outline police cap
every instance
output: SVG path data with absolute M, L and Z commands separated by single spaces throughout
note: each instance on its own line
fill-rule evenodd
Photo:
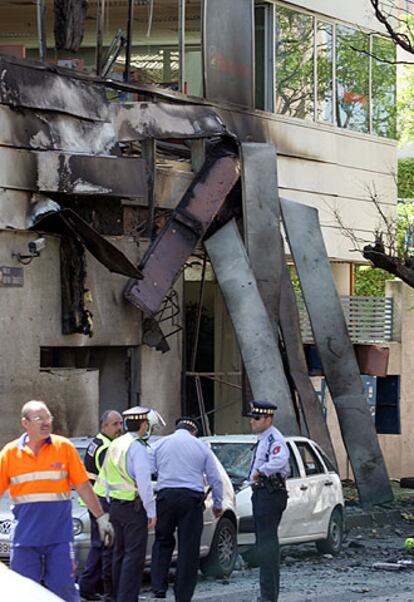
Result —
M 277 409 L 276 405 L 270 402 L 266 401 L 258 401 L 254 400 L 249 403 L 249 410 L 246 416 L 251 417 L 273 416 Z
M 175 425 L 177 427 L 188 427 L 192 430 L 196 432 L 197 436 L 199 434 L 200 430 L 199 425 L 196 419 L 189 417 L 180 417 L 176 420 Z
M 148 415 L 150 411 L 150 409 L 142 406 L 135 406 L 133 407 L 128 409 L 123 412 L 122 413 L 123 418 L 127 420 L 141 420 L 148 419 Z

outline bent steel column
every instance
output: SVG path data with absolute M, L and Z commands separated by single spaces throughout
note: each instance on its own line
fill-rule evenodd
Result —
M 289 387 L 286 379 L 278 345 L 274 335 L 273 328 L 258 289 L 254 275 L 235 221 L 233 219 L 204 242 L 225 300 L 237 337 L 240 350 L 254 397 L 274 402 L 278 407 L 276 415 L 276 423 L 285 434 L 295 434 L 299 431 L 295 414 L 292 407 Z
M 333 278 L 320 227 L 317 209 L 281 198 L 282 216 L 289 243 L 301 284 L 316 343 L 325 375 L 337 413 L 343 438 L 352 467 L 361 502 L 365 507 L 390 501 L 393 497 L 384 461 L 378 441 L 374 423 L 370 414 L 364 393 L 358 367 Z
M 257 282 L 258 289 L 271 323 L 275 341 L 279 341 L 279 314 L 282 266 L 284 262 L 284 250 L 280 230 L 280 205 L 278 197 L 278 191 L 276 149 L 273 144 L 258 143 L 242 143 L 241 147 L 242 155 L 242 184 L 244 239 L 249 260 Z M 294 394 L 293 389 L 288 400 L 294 411 Z M 297 432 L 301 431 L 298 424 Z
M 300 323 L 295 294 L 286 262 L 284 259 L 281 283 L 280 314 L 280 328 L 286 351 L 290 374 L 299 397 L 304 418 L 308 431 L 308 435 L 320 445 L 328 455 L 334 465 L 337 466 L 335 453 L 321 404 L 310 379 L 301 334 Z

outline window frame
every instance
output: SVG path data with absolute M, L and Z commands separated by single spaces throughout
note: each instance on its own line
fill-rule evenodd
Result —
M 284 118 L 293 119 L 318 125 L 322 125 L 342 131 L 371 136 L 385 140 L 396 140 L 396 138 L 380 135 L 374 132 L 373 123 L 373 64 L 374 58 L 372 54 L 374 36 L 389 40 L 386 35 L 344 21 L 313 12 L 313 11 L 277 0 L 264 0 L 255 2 L 254 7 L 265 7 L 265 18 L 264 27 L 270 30 L 264 33 L 265 40 L 264 59 L 266 63 L 264 71 L 264 110 Z M 277 15 L 278 6 L 312 17 L 314 34 L 313 39 L 313 119 L 309 119 L 276 113 L 276 82 L 277 76 L 276 72 L 275 50 Z M 345 128 L 337 125 L 337 93 L 336 88 L 337 66 L 337 26 L 343 26 L 360 32 L 367 36 L 369 60 L 368 65 L 368 132 L 363 132 L 349 127 Z M 333 49 L 332 64 L 332 80 L 333 84 L 332 95 L 332 121 L 325 121 L 318 118 L 318 84 L 317 53 L 317 33 L 318 23 L 332 25 L 332 45 Z M 266 14 L 272 14 L 272 19 L 266 19 Z

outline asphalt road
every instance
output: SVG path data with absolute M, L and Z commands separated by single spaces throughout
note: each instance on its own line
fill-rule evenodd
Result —
M 366 602 L 414 602 L 414 554 L 410 555 L 402 549 L 405 537 L 414 535 L 414 524 L 401 521 L 392 526 L 363 529 L 353 529 L 348 533 L 342 554 L 338 557 L 320 556 L 312 544 L 288 547 L 283 549 L 280 602 L 354 602 L 362 600 Z M 254 602 L 258 593 L 258 570 L 241 566 L 233 574 L 229 580 L 213 580 L 200 578 L 193 600 L 211 602 Z M 394 571 L 378 570 L 373 567 L 374 563 L 394 563 L 400 560 L 409 560 L 413 562 L 413 567 Z M 154 600 L 149 592 L 142 591 L 140 602 Z M 175 600 L 171 590 L 166 600 Z

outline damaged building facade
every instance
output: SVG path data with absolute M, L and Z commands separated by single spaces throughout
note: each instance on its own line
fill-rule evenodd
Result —
M 319 423 L 325 419 L 304 368 L 303 347 L 290 309 L 296 302 L 279 290 L 292 292 L 286 281 L 287 268 L 273 268 L 285 250 L 300 279 L 314 335 L 308 339 L 301 318 L 309 368 L 317 372 L 312 360 L 316 342 L 331 393 L 350 408 L 358 395 L 330 368 L 335 350 L 329 334 L 336 325 L 323 323 L 317 289 L 333 302 L 324 309 L 335 314 L 338 293 L 352 300 L 354 263 L 358 261 L 336 215 L 361 238 L 369 239 L 379 220 L 370 196 L 373 189 L 381 191 L 380 201 L 387 211 L 395 206 L 395 75 L 393 67 L 373 57 L 391 58 L 394 50 L 375 22 L 368 2 L 337 3 L 303 0 L 288 3 L 245 0 L 192 0 L 131 3 L 111 0 L 89 3 L 83 40 L 76 54 L 54 50 L 52 2 L 46 1 L 42 51 L 50 67 L 23 62 L 39 57 L 39 24 L 35 10 L 17 1 L 0 10 L 0 154 L 0 234 L 1 298 L 0 400 L 4 415 L 0 436 L 3 443 L 17 432 L 19 406 L 28 398 L 39 397 L 49 401 L 59 429 L 70 434 L 94 433 L 99 412 L 109 407 L 124 408 L 141 402 L 159 410 L 170 425 L 179 413 L 202 415 L 205 427 L 217 432 L 244 432 L 249 426 L 241 414 L 248 395 L 277 388 L 281 420 L 286 430 L 308 433 L 329 447 L 329 437 Z M 379 436 L 387 464 L 398 477 L 412 459 L 403 438 L 413 419 L 402 403 L 398 434 Z M 251 314 L 232 297 L 236 267 L 242 289 L 256 279 L 257 290 L 249 289 L 247 310 L 259 310 L 255 320 L 276 336 L 258 339 L 247 329 Z M 336 414 L 326 394 L 330 434 L 343 475 L 347 462 Z M 332 293 L 325 263 L 314 274 L 329 285 L 305 280 L 313 254 L 316 262 L 325 245 L 336 293 Z M 391 347 L 387 376 L 402 376 L 402 345 L 396 341 Z M 349 381 L 354 378 L 356 365 L 345 342 L 337 359 L 349 366 Z M 296 204 L 318 209 L 323 243 L 313 211 L 297 214 Z M 282 401 L 286 391 L 309 401 L 298 406 Z M 266 374 L 257 369 L 257 356 L 269 349 Z M 351 338 L 356 343 L 385 342 L 378 334 Z M 283 386 L 265 375 L 288 374 Z M 412 385 L 400 378 L 401 401 Z M 278 343 L 279 318 L 285 347 L 281 355 Z M 313 384 L 323 393 L 326 381 L 317 376 Z M 274 227 L 282 218 L 285 242 Z M 272 192 L 279 193 L 283 203 L 272 204 Z M 128 7 L 133 37 L 128 37 Z M 309 245 L 304 254 L 303 243 L 310 231 Z M 260 310 L 256 294 L 264 301 L 264 312 Z M 402 444 L 396 457 L 396 436 Z

